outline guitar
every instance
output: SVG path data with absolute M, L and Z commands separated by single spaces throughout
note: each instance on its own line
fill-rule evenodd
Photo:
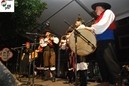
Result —
M 36 50 L 32 52 L 31 54 L 31 58 L 33 61 L 34 58 L 38 58 L 38 54 L 39 50 Z

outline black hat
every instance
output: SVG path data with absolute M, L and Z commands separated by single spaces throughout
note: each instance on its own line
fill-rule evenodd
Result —
M 103 2 L 97 2 L 99 3 L 95 3 L 91 6 L 94 11 L 96 8 L 96 6 L 101 6 L 105 9 L 110 9 L 111 7 L 111 5 L 107 3 Z

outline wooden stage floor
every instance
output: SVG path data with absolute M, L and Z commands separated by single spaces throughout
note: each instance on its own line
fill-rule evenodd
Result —
M 34 78 L 30 78 L 30 80 L 27 78 L 20 78 L 19 80 L 22 84 L 18 86 L 74 86 L 76 85 L 69 83 L 71 84 L 65 83 L 67 81 L 60 78 L 56 78 L 56 80 L 57 81 L 53 82 L 50 80 L 43 81 L 45 80 L 37 78 L 32 79 Z M 86 86 L 100 86 L 98 84 L 100 83 L 92 82 L 88 82 L 88 85 Z M 30 82 L 31 83 L 27 84 L 28 80 Z

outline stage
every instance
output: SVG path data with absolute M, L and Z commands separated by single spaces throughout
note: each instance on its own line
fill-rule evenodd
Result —
M 19 81 L 21 82 L 21 85 L 18 85 L 18 86 L 75 86 L 74 83 L 66 83 L 68 81 L 60 78 L 56 78 L 56 81 L 54 82 L 51 81 L 51 80 L 44 80 L 39 78 L 34 78 L 34 82 L 33 82 L 33 78 L 30 78 L 30 81 L 29 81 L 29 78 L 20 78 L 20 80 Z M 88 85 L 87 86 L 99 86 L 99 83 L 96 82 L 88 82 Z M 30 83 L 27 84 L 28 80 Z M 31 84 L 30 83 L 31 83 Z

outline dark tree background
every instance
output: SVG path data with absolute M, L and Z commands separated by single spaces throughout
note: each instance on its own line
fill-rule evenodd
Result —
M 27 39 L 24 35 L 26 31 L 30 32 L 33 28 L 37 27 L 38 23 L 37 25 L 36 19 L 42 14 L 45 9 L 47 9 L 47 3 L 43 2 L 43 0 L 15 0 L 15 12 L 11 13 L 0 13 L 0 48 L 5 47 L 10 47 L 17 46 L 23 42 L 23 40 Z
M 28 31 L 28 32 L 32 31 L 33 28 L 38 27 L 36 26 L 40 24 L 37 24 L 36 19 L 42 14 L 45 9 L 47 9 L 47 4 L 42 1 L 44 0 L 15 0 L 15 12 L 11 13 L 0 13 L 0 51 L 4 48 L 6 47 L 10 49 L 13 53 L 13 57 L 6 62 L 2 62 L 8 67 L 8 69 L 12 71 L 10 72 L 15 72 L 16 70 L 17 59 L 19 59 L 17 50 L 14 50 L 10 48 L 14 48 L 22 46 L 23 43 L 25 43 L 25 41 L 30 41 L 30 39 L 28 39 L 25 35 L 26 32 Z

